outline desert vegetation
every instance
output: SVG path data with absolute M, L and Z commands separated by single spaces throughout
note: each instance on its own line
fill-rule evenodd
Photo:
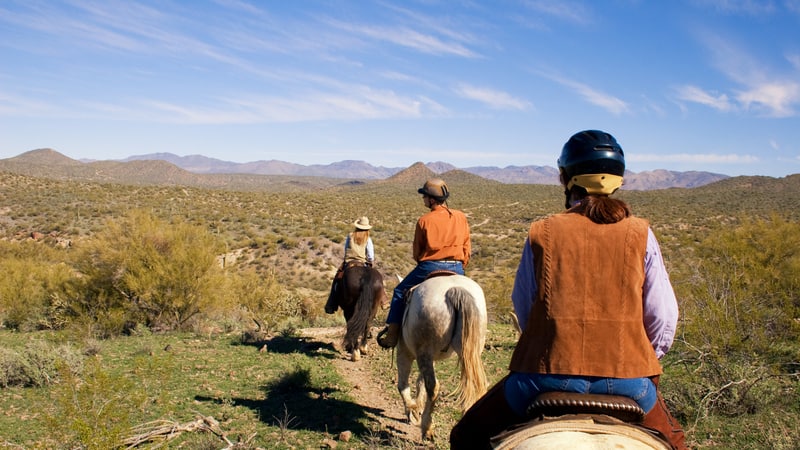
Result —
M 341 325 L 341 316 L 322 313 L 330 281 L 342 257 L 343 239 L 357 216 L 369 215 L 377 256 L 376 267 L 386 275 L 388 293 L 394 286 L 394 274 L 405 275 L 412 267 L 410 243 L 416 218 L 425 211 L 416 190 L 428 174 L 413 172 L 395 180 L 321 185 L 284 183 L 245 190 L 63 180 L 0 172 L 0 443 L 7 448 L 116 448 L 163 445 L 197 448 L 316 448 L 345 429 L 353 432 L 350 448 L 403 448 L 350 397 L 350 388 L 329 364 L 336 350 L 298 335 L 301 328 Z M 784 178 L 736 177 L 699 188 L 620 192 L 639 216 L 649 219 L 660 242 L 682 310 L 677 342 L 664 361 L 663 393 L 695 448 L 795 448 L 800 412 L 800 212 L 800 175 Z M 490 312 L 490 335 L 484 355 L 491 382 L 504 375 L 516 338 L 509 322 L 511 283 L 530 221 L 562 209 L 562 190 L 554 185 L 503 185 L 459 173 L 443 174 L 453 193 L 449 205 L 466 212 L 471 222 L 474 254 L 467 273 L 485 289 Z M 393 391 L 390 356 L 388 352 L 373 356 L 370 369 Z M 459 417 L 445 398 L 436 421 L 445 428 Z M 167 442 L 153 438 L 161 426 L 183 431 Z M 443 376 L 456 376 L 446 363 Z M 433 445 L 447 448 L 443 436 Z

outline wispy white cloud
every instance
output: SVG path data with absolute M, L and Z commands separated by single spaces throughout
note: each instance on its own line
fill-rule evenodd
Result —
M 792 66 L 793 66 L 794 70 L 800 72 L 800 53 L 791 53 L 786 56 L 787 61 L 789 61 Z M 800 3 L 800 0 L 798 0 L 798 3 Z
M 756 16 L 770 14 L 778 10 L 776 3 L 771 0 L 694 0 L 695 4 L 702 7 L 706 7 L 723 13 L 734 14 L 743 14 Z
M 720 111 L 730 111 L 735 108 L 726 94 L 711 94 L 696 86 L 687 85 L 676 88 L 677 98 L 680 100 L 697 103 L 711 107 Z
M 800 15 L 800 0 L 784 0 L 784 4 L 789 11 L 795 14 L 796 14 Z
M 489 88 L 472 86 L 467 84 L 461 84 L 455 88 L 456 94 L 464 98 L 478 101 L 485 104 L 494 109 L 525 110 L 531 107 L 531 103 L 525 100 L 516 98 L 509 93 Z
M 589 18 L 592 17 L 584 3 L 571 1 L 555 0 L 528 0 L 523 3 L 526 7 L 535 12 L 539 13 L 565 21 L 575 23 L 582 24 L 590 22 Z
M 406 26 L 379 26 L 350 23 L 329 19 L 328 24 L 343 31 L 378 41 L 388 42 L 399 46 L 412 49 L 426 54 L 439 55 L 450 55 L 471 58 L 479 57 L 479 55 L 458 41 L 446 40 L 432 34 L 421 32 Z
M 188 124 L 238 124 L 303 122 L 325 120 L 394 119 L 399 118 L 419 118 L 423 116 L 439 116 L 447 114 L 447 109 L 429 98 L 404 96 L 388 90 L 379 90 L 366 87 L 354 87 L 347 92 L 315 92 L 300 96 L 284 97 L 258 97 L 250 96 L 221 100 L 213 106 L 186 105 L 154 100 L 144 100 L 140 102 L 147 110 L 136 113 L 155 121 Z
M 390 4 L 384 4 L 387 9 L 400 13 L 398 18 L 408 24 L 413 24 L 414 28 L 427 30 L 427 32 L 446 37 L 452 41 L 464 43 L 476 43 L 480 40 L 470 33 L 466 31 L 478 25 L 481 20 L 470 19 L 468 23 L 459 22 L 455 17 L 461 17 L 449 13 L 442 17 L 422 13 L 406 8 Z M 479 7 L 475 4 L 470 4 L 469 7 Z M 445 9 L 448 9 L 445 3 Z
M 763 111 L 765 115 L 778 118 L 793 117 L 796 113 L 795 106 L 800 104 L 800 83 L 793 81 L 780 81 L 760 84 L 738 93 L 737 98 L 742 105 L 747 109 L 752 109 L 758 111 Z
M 38 99 L 31 98 L 19 95 L 11 94 L 0 91 L 0 116 L 19 117 L 48 117 L 59 113 L 58 109 L 51 103 Z
M 678 93 L 681 99 L 706 105 L 722 111 L 740 110 L 753 112 L 766 117 L 790 117 L 797 114 L 797 108 L 800 104 L 800 84 L 797 67 L 791 56 L 786 59 L 791 63 L 787 74 L 781 74 L 779 69 L 773 69 L 758 60 L 736 45 L 733 40 L 704 31 L 700 33 L 702 40 L 711 52 L 713 65 L 724 75 L 739 86 L 729 89 L 731 94 L 712 95 L 702 89 L 692 86 L 679 88 Z
M 571 89 L 589 103 L 604 109 L 610 113 L 616 115 L 620 115 L 631 111 L 628 103 L 612 95 L 600 91 L 586 84 L 569 79 L 555 74 L 543 72 L 538 72 L 540 75 L 550 79 L 566 87 Z

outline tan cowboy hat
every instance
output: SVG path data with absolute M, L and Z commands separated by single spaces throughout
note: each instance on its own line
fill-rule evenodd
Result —
M 362 216 L 354 222 L 355 229 L 356 228 L 360 230 L 368 230 L 372 228 L 373 227 L 369 224 L 369 220 L 366 216 Z

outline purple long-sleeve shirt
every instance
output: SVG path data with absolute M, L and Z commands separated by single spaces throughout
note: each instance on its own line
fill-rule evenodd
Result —
M 645 279 L 643 289 L 643 321 L 647 335 L 659 360 L 671 347 L 674 339 L 678 317 L 678 305 L 663 259 L 658 242 L 652 230 L 648 229 L 648 235 L 645 258 Z M 529 240 L 526 239 L 511 296 L 515 312 L 521 328 L 525 329 L 529 314 L 535 301 L 538 288 L 535 276 L 535 266 L 534 255 Z

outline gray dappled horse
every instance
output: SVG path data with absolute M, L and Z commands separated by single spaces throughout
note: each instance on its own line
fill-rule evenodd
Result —
M 487 317 L 484 293 L 478 284 L 466 276 L 449 274 L 429 278 L 408 291 L 401 335 L 397 348 L 398 388 L 404 403 L 406 417 L 411 423 L 420 424 L 422 439 L 429 439 L 433 437 L 432 413 L 439 393 L 439 384 L 434 371 L 434 362 L 457 354 L 459 358 L 460 382 L 457 391 L 459 404 L 463 412 L 486 392 L 487 385 L 485 372 L 481 357 L 487 329 Z M 409 378 L 412 365 L 415 360 L 420 374 L 416 382 L 417 396 L 412 398 Z
M 369 266 L 352 264 L 345 268 L 343 277 L 335 292 L 329 298 L 324 310 L 329 314 L 334 312 L 337 306 L 342 308 L 346 324 L 346 331 L 343 341 L 343 345 L 346 351 L 351 353 L 351 361 L 358 361 L 362 354 L 368 354 L 368 339 L 370 328 L 370 324 L 376 315 L 378 308 L 386 299 L 383 277 L 379 271 Z

